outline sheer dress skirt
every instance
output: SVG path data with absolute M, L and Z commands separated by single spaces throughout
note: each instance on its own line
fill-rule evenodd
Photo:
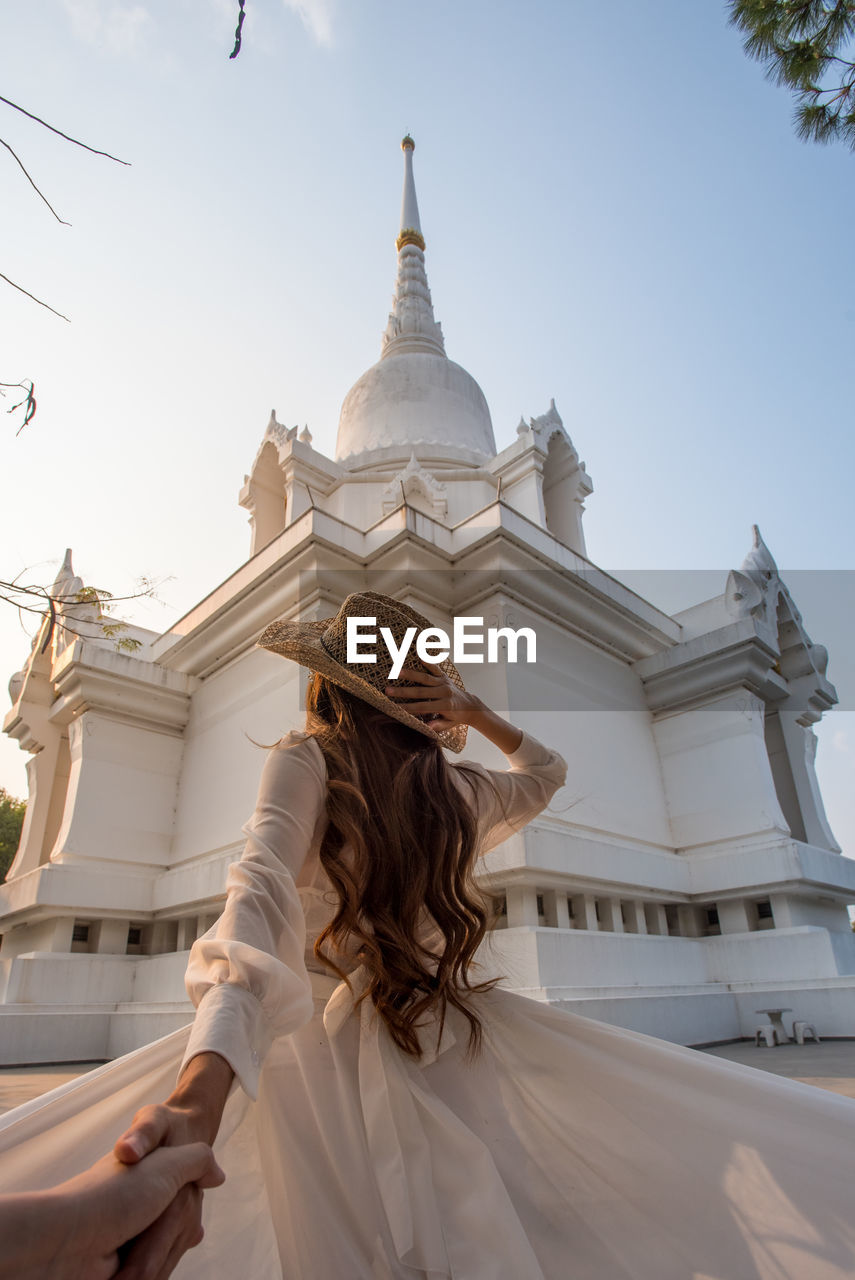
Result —
M 204 1197 L 205 1240 L 178 1264 L 177 1280 L 700 1280 L 850 1280 L 855 1274 L 855 1101 L 539 1003 L 498 988 L 475 998 L 484 1033 L 481 1055 L 467 1061 L 468 1023 L 452 1010 L 440 1035 L 435 1019 L 420 1031 L 424 1053 L 418 1061 L 399 1052 L 362 992 L 366 975 L 357 967 L 347 985 L 308 971 L 307 943 L 323 922 L 324 889 L 316 861 L 325 819 L 326 776 L 323 755 L 314 739 L 296 731 L 267 757 L 242 859 L 230 868 L 224 914 L 191 950 L 186 983 L 198 1013 L 193 1024 L 0 1117 L 0 1191 L 53 1186 L 107 1153 L 141 1106 L 167 1097 L 182 1066 L 196 1053 L 219 1052 L 237 1073 L 215 1146 L 228 1182 Z M 480 850 L 490 851 L 542 811 L 567 775 L 565 761 L 526 733 L 502 773 L 469 762 L 465 791 L 477 809 Z
M 569 1013 L 497 989 L 477 998 L 485 1032 L 483 1050 L 474 1063 L 466 1062 L 467 1024 L 453 1012 L 438 1043 L 428 1028 L 423 1062 L 402 1056 L 364 1002 L 356 1012 L 346 987 L 322 993 L 315 978 L 314 1016 L 291 1035 L 275 1040 L 262 1070 L 257 1103 L 234 1086 L 216 1145 L 228 1182 L 205 1196 L 205 1240 L 178 1265 L 177 1280 L 413 1280 L 841 1280 L 855 1276 L 855 1220 L 851 1171 L 855 1146 L 855 1102 L 826 1091 Z M 98 1069 L 0 1118 L 0 1191 L 51 1186 L 105 1154 L 137 1109 L 168 1094 L 186 1047 L 187 1028 Z

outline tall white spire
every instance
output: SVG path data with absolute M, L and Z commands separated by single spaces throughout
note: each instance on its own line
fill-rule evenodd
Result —
M 413 175 L 414 141 L 408 136 L 403 139 L 404 181 L 400 231 L 397 238 L 398 270 L 393 307 L 383 339 L 380 359 L 357 380 L 345 397 L 340 415 L 335 458 L 349 467 L 405 464 L 414 454 L 418 462 L 427 456 L 454 460 L 456 465 L 479 466 L 497 454 L 489 410 L 481 388 L 468 372 L 446 356 L 441 328 L 435 319 L 425 271 L 424 247 Z
M 415 243 L 422 251 L 426 247 L 422 236 L 413 169 L 413 156 L 415 144 L 412 138 L 408 135 L 402 141 L 402 149 L 404 153 L 405 168 L 401 215 L 401 230 L 396 243 L 399 252 L 406 242 Z
M 441 326 L 435 319 L 426 275 L 424 254 L 425 242 L 422 234 L 413 171 L 414 140 L 408 134 L 401 143 L 405 163 L 400 232 L 397 238 L 398 270 L 393 306 L 383 338 L 381 358 L 405 352 L 416 352 L 444 356 L 445 350 Z

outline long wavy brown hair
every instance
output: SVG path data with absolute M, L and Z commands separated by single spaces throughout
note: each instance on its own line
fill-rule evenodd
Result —
M 495 901 L 476 886 L 472 874 L 478 851 L 475 811 L 464 792 L 456 786 L 439 744 L 316 674 L 312 673 L 307 693 L 307 731 L 315 737 L 327 763 L 327 827 L 320 849 L 320 860 L 339 898 L 337 912 L 314 943 L 315 956 L 344 979 L 346 975 L 330 952 L 354 947 L 368 974 L 368 995 L 399 1049 L 419 1059 L 423 1053 L 417 1030 L 425 1014 L 438 1013 L 440 1035 L 449 1005 L 460 1011 L 469 1023 L 468 1056 L 475 1057 L 481 1045 L 482 1024 L 470 1001 L 473 993 L 489 990 L 499 978 L 474 983 L 469 974 L 476 952 L 495 917 Z M 475 793 L 476 781 L 464 764 L 455 769 L 466 778 Z M 430 948 L 419 939 L 433 932 Z

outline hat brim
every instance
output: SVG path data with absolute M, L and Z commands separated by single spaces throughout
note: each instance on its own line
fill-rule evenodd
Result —
M 321 637 L 334 619 L 328 618 L 311 621 L 297 621 L 279 620 L 269 625 L 256 641 L 256 645 L 290 659 L 320 674 L 332 682 L 400 722 L 407 725 L 455 753 L 461 752 L 466 742 L 468 725 L 459 725 L 436 731 L 404 707 L 377 689 L 362 677 L 331 656 L 321 644 Z M 462 679 L 449 659 L 435 665 L 443 670 L 460 689 L 465 688 Z M 414 665 L 424 666 L 420 659 L 412 658 Z M 423 619 L 423 626 L 430 625 Z

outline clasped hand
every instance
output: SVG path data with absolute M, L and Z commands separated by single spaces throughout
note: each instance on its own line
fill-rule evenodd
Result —
M 80 1174 L 49 1190 L 0 1195 L 0 1280 L 166 1280 L 185 1252 L 202 1240 L 201 1209 L 203 1189 L 220 1186 L 225 1179 L 207 1143 L 195 1142 L 169 1149 L 161 1147 L 136 1164 L 126 1164 L 111 1153 Z
M 218 1182 L 196 1183 L 182 1187 L 158 1218 L 121 1251 L 121 1263 L 115 1280 L 165 1280 L 171 1274 L 184 1252 L 200 1243 L 203 1236 L 201 1216 L 203 1186 L 217 1186 L 223 1179 L 222 1174 Z M 165 1103 L 145 1107 L 136 1114 L 132 1126 L 115 1144 L 112 1159 L 129 1173 L 136 1172 L 142 1177 L 173 1148 L 169 1156 L 198 1147 L 208 1138 L 201 1121 L 186 1109 Z
M 185 1068 L 175 1090 L 165 1102 L 144 1107 L 136 1114 L 131 1126 L 116 1142 L 112 1156 L 126 1167 L 142 1172 L 166 1148 L 190 1149 L 188 1144 L 213 1143 L 233 1077 L 232 1069 L 225 1060 L 213 1053 L 204 1053 L 194 1057 Z M 202 1240 L 201 1213 L 201 1187 L 220 1185 L 216 1182 L 196 1183 L 197 1192 L 184 1207 L 171 1205 L 159 1220 L 133 1242 L 115 1280 L 166 1280 L 185 1251 Z

